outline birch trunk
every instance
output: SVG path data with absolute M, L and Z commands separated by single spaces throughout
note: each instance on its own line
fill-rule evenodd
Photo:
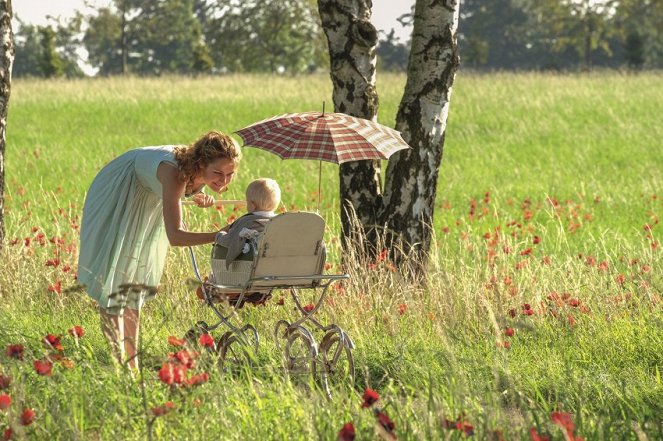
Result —
M 457 35 L 459 0 L 417 0 L 415 7 L 414 26 L 404 94 L 398 110 L 396 126 L 412 149 L 396 153 L 391 159 L 387 167 L 384 194 L 384 206 L 381 216 L 381 221 L 399 242 L 404 253 L 413 258 L 417 274 L 426 267 L 430 247 L 438 173 L 441 162 L 452 87 L 459 62 Z M 401 255 L 396 258 L 400 260 L 405 256 Z
M 13 35 L 11 26 L 12 12 L 11 0 L 0 0 L 0 40 L 2 48 L 0 54 L 0 248 L 3 248 L 5 231 L 4 224 L 4 156 L 6 141 L 6 135 L 7 115 L 10 92 L 12 66 L 14 58 L 14 46 Z
M 372 2 L 368 0 L 318 0 L 318 6 L 322 25 L 328 41 L 330 60 L 330 74 L 333 86 L 334 111 L 376 121 L 378 108 L 378 97 L 376 89 L 376 47 L 378 40 L 378 32 L 370 22 Z M 351 246 L 346 239 L 353 238 L 352 244 L 370 244 L 374 235 L 374 228 L 381 208 L 380 165 L 379 161 L 357 161 L 340 165 L 339 173 L 340 181 L 341 219 L 343 231 L 344 247 Z M 369 237 L 368 242 L 362 240 L 365 232 Z M 369 246 L 365 251 L 374 252 Z

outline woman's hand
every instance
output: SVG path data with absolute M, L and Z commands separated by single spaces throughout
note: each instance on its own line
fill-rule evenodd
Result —
M 202 208 L 206 208 L 211 206 L 214 205 L 214 198 L 211 196 L 203 193 L 199 193 L 192 196 L 192 199 L 197 206 Z

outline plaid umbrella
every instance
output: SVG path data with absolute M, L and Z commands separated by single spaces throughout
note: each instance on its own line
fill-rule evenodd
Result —
M 398 150 L 410 148 L 398 131 L 372 121 L 339 113 L 302 112 L 281 115 L 257 122 L 236 132 L 242 139 L 245 145 L 259 148 L 273 153 L 284 159 L 310 159 L 330 162 L 339 164 L 350 161 L 380 159 L 387 159 Z

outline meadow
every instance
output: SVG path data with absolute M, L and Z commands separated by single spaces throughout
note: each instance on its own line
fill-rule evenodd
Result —
M 341 382 L 330 399 L 312 383 L 284 375 L 279 351 L 271 338 L 276 321 L 293 313 L 289 297 L 280 293 L 264 307 L 246 307 L 239 313 L 257 326 L 263 340 L 253 367 L 232 376 L 217 369 L 213 355 L 201 350 L 189 375 L 209 374 L 195 386 L 165 385 L 157 371 L 180 348 L 171 344 L 201 318 L 212 322 L 211 312 L 195 297 L 187 250 L 172 247 L 157 298 L 146 307 L 143 314 L 141 374 L 134 377 L 112 364 L 92 300 L 75 288 L 78 230 L 85 192 L 98 169 L 121 152 L 137 146 L 187 143 L 211 128 L 231 132 L 274 114 L 330 108 L 331 84 L 327 75 L 294 77 L 234 76 L 208 78 L 14 80 L 7 129 L 5 209 L 6 243 L 0 254 L 0 433 L 18 439 L 336 439 L 346 423 L 352 423 L 357 440 L 389 438 L 375 418 L 378 409 L 393 422 L 393 434 L 402 440 L 445 439 L 653 440 L 663 438 L 663 275 L 660 219 L 663 215 L 663 77 L 660 73 L 559 75 L 551 74 L 475 74 L 459 72 L 454 87 L 438 188 L 428 285 L 409 286 L 388 261 L 356 262 L 340 268 L 337 165 L 322 163 L 321 215 L 326 218 L 330 272 L 348 271 L 351 278 L 332 293 L 320 316 L 343 327 L 355 341 L 355 383 Z M 269 153 L 247 147 L 238 177 L 225 198 L 240 199 L 249 180 L 266 175 L 282 183 L 284 210 L 317 210 L 318 162 L 282 161 Z M 406 77 L 380 73 L 377 86 L 380 97 L 379 122 L 393 127 Z M 187 222 L 195 229 L 217 229 L 241 211 L 187 208 Z M 195 251 L 204 265 L 209 249 L 201 246 Z M 380 396 L 374 404 L 365 394 L 368 388 Z M 50 334 L 51 346 L 42 342 Z

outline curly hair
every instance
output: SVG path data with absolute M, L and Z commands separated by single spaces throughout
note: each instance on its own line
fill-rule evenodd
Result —
M 241 151 L 237 143 L 229 136 L 223 133 L 216 131 L 210 131 L 188 146 L 179 146 L 174 149 L 175 158 L 179 167 L 179 178 L 185 182 L 193 178 L 198 171 L 218 159 L 225 158 L 230 159 L 237 163 L 241 160 Z

